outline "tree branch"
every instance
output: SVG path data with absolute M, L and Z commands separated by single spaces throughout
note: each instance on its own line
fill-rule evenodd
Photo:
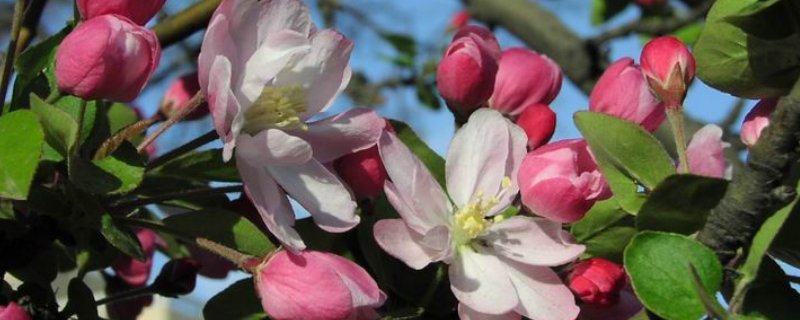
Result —
M 627 36 L 633 34 L 644 34 L 658 36 L 668 34 L 697 21 L 705 16 L 710 9 L 714 1 L 706 0 L 683 16 L 669 19 L 664 19 L 638 20 L 624 25 L 618 28 L 609 30 L 599 35 L 592 40 L 596 44 L 600 44 L 619 37 Z
M 156 34 L 163 48 L 175 43 L 183 40 L 198 31 L 206 28 L 214 12 L 222 0 L 203 0 L 195 4 L 181 12 L 169 18 L 155 26 L 153 30 Z
M 758 141 L 750 150 L 746 166 L 734 172 L 734 178 L 721 202 L 711 213 L 706 224 L 699 234 L 698 239 L 717 253 L 722 262 L 726 263 L 735 256 L 738 249 L 749 244 L 755 234 L 767 218 L 778 209 L 790 203 L 796 196 L 795 187 L 798 181 L 797 175 L 790 175 L 791 168 L 797 162 L 800 143 L 800 81 L 798 81 L 788 96 L 781 99 L 775 111 L 770 117 L 770 125 L 764 129 Z

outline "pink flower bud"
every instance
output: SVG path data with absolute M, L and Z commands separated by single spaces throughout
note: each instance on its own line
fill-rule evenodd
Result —
M 195 71 L 195 73 L 184 76 L 172 82 L 161 102 L 160 111 L 164 116 L 168 117 L 174 113 L 186 107 L 190 101 L 200 90 L 198 79 L 198 75 Z M 186 116 L 183 120 L 195 120 L 200 119 L 208 115 L 210 111 L 207 103 L 203 103 Z
M 687 89 L 694 79 L 695 73 L 695 61 L 687 46 L 675 37 L 669 36 L 663 36 L 649 41 L 644 47 L 640 59 L 644 74 L 654 94 L 670 108 L 679 108 L 685 98 Z
M 640 5 L 645 7 L 650 6 L 661 5 L 665 4 L 667 0 L 635 0 L 636 3 Z
M 81 24 L 65 38 L 57 52 L 55 71 L 59 90 L 88 100 L 105 99 L 120 102 L 130 102 L 139 95 L 159 63 L 161 52 L 158 40 L 153 32 L 146 28 L 136 25 L 126 18 L 115 15 L 104 15 L 89 20 Z
M 30 316 L 27 312 L 14 302 L 10 302 L 7 306 L 0 306 L 0 319 L 5 320 L 31 320 Z
M 450 26 L 453 30 L 457 30 L 467 25 L 471 19 L 469 12 L 466 10 L 462 10 L 458 12 L 451 18 Z
M 693 136 L 687 148 L 687 154 L 689 169 L 689 173 L 716 178 L 725 178 L 730 176 L 730 167 L 727 162 L 723 150 L 731 145 L 722 141 L 723 132 L 721 128 L 712 124 L 708 124 L 696 132 Z M 680 172 L 684 169 L 679 166 L 678 171 Z
M 741 127 L 740 139 L 748 147 L 752 147 L 758 140 L 763 129 L 769 125 L 769 117 L 775 109 L 777 105 L 778 99 L 763 99 L 747 114 Z
M 383 191 L 383 186 L 387 176 L 386 170 L 381 159 L 377 146 L 373 147 L 343 156 L 334 162 L 334 167 L 340 178 L 350 187 L 357 198 L 361 199 L 378 197 Z
M 279 251 L 260 266 L 256 274 L 256 285 L 264 309 L 272 319 L 281 320 L 338 320 L 353 319 L 357 320 L 378 319 L 379 315 L 374 310 L 384 303 L 386 296 L 378 287 L 376 283 L 362 267 L 350 261 L 335 255 L 323 252 L 305 251 L 297 255 L 286 251 Z
M 567 280 L 568 286 L 579 298 L 583 302 L 589 304 L 607 306 L 618 303 L 620 293 L 627 281 L 626 273 L 622 267 L 605 259 L 594 258 L 582 261 L 574 265 L 571 270 Z
M 558 141 L 541 147 L 529 153 L 524 159 L 519 170 L 518 176 L 523 204 L 536 214 L 554 221 L 566 223 L 580 220 L 593 205 L 597 201 L 606 199 L 611 196 L 611 192 L 594 159 L 585 141 L 580 139 Z
M 128 256 L 122 256 L 117 259 L 112 266 L 113 270 L 115 271 L 116 275 L 133 287 L 141 287 L 145 285 L 150 276 L 153 262 L 152 260 L 156 248 L 156 244 L 159 240 L 157 236 L 152 230 L 142 229 L 136 232 L 138 238 L 143 250 L 146 260 L 140 261 Z
M 139 25 L 143 25 L 153 18 L 163 6 L 166 0 L 77 0 L 77 5 L 82 17 L 87 20 L 100 16 L 110 14 L 114 14 L 126 17 Z
M 528 149 L 533 150 L 545 144 L 551 139 L 556 127 L 556 113 L 551 110 L 547 105 L 541 104 L 534 104 L 524 109 L 517 119 L 516 124 L 524 130 L 528 138 Z
M 161 272 L 153 283 L 153 287 L 156 293 L 163 296 L 174 297 L 191 293 L 195 288 L 198 271 L 201 267 L 199 263 L 193 259 L 189 258 L 173 259 L 163 266 Z
M 622 58 L 611 65 L 603 74 L 590 94 L 589 111 L 606 113 L 638 124 L 650 132 L 656 131 L 666 118 L 666 114 L 664 106 L 650 91 L 639 66 L 630 58 Z
M 496 78 L 493 93 L 489 103 L 492 108 L 516 118 L 526 107 L 535 104 L 550 104 L 559 93 L 562 83 L 562 76 L 560 67 L 549 58 L 534 51 L 522 48 L 513 48 L 503 51 Z
M 456 33 L 451 44 L 446 51 L 437 71 L 437 82 L 440 94 L 453 110 L 465 116 L 486 103 L 491 96 L 494 85 L 500 57 L 500 48 L 493 34 L 487 29 L 476 26 L 465 26 Z

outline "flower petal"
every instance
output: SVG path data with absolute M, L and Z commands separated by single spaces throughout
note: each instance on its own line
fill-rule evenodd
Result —
M 308 130 L 294 130 L 289 133 L 304 139 L 312 146 L 314 158 L 323 163 L 330 162 L 347 154 L 353 153 L 370 147 L 376 144 L 383 130 L 385 122 L 372 110 L 364 108 L 355 108 L 328 118 L 308 124 Z
M 208 95 L 207 89 L 212 81 L 219 81 L 220 79 L 211 76 L 210 72 L 216 60 L 222 57 L 231 62 L 231 59 L 238 59 L 239 54 L 230 36 L 230 23 L 228 15 L 218 13 L 227 10 L 232 0 L 224 4 L 221 4 L 217 12 L 214 16 L 207 29 L 198 59 L 198 80 L 200 87 L 204 94 Z M 231 73 L 231 78 L 238 76 L 240 70 L 233 71 L 233 67 Z
M 311 159 L 313 154 L 311 146 L 305 140 L 276 129 L 270 129 L 259 132 L 255 137 L 248 134 L 243 134 L 238 137 L 236 152 L 239 158 L 249 162 L 252 166 L 281 166 L 294 165 L 304 163 Z
M 717 178 L 724 178 L 728 167 L 724 153 L 724 149 L 730 146 L 728 143 L 722 141 L 723 132 L 721 128 L 713 124 L 709 124 L 697 131 L 692 138 L 687 148 L 687 156 L 689 164 L 689 171 L 694 174 Z M 679 167 L 679 172 L 683 169 Z
M 522 163 L 527 153 L 527 147 L 528 139 L 527 135 L 523 129 L 510 121 L 506 121 L 509 131 L 509 152 L 505 167 L 505 176 L 510 178 L 512 183 L 510 187 L 499 197 L 499 202 L 488 215 L 492 216 L 506 209 L 516 197 L 520 189 L 518 178 L 518 173 Z
M 522 317 L 517 313 L 512 311 L 504 314 L 498 315 L 483 314 L 472 309 L 462 303 L 459 303 L 458 308 L 458 315 L 461 320 L 518 320 Z
M 413 230 L 419 234 L 425 234 L 430 230 L 438 226 L 444 226 L 448 224 L 443 215 L 430 215 L 418 214 L 403 196 L 395 184 L 387 180 L 384 185 L 384 190 L 388 200 L 396 210 L 406 224 Z
M 449 268 L 449 277 L 451 284 L 451 289 L 459 301 L 477 312 L 497 315 L 506 313 L 512 310 L 518 303 L 517 293 L 508 275 L 505 271 L 505 266 L 497 257 L 476 252 L 470 248 L 462 247 Z
M 251 200 L 270 232 L 285 246 L 291 250 L 296 252 L 305 249 L 305 245 L 299 235 L 293 228 L 295 220 L 295 216 L 286 196 L 269 174 L 265 167 L 253 166 L 243 159 L 237 159 L 237 167 L 244 184 L 244 191 Z
M 418 157 L 411 152 L 393 133 L 387 132 L 380 137 L 379 149 L 388 175 L 397 191 L 393 193 L 393 205 L 403 211 L 404 216 L 414 215 L 421 221 L 426 221 L 425 229 L 429 229 L 437 225 L 446 225 L 452 210 L 446 195 L 441 187 Z M 414 223 L 415 228 L 420 225 Z
M 326 231 L 339 233 L 349 230 L 358 224 L 360 219 L 355 212 L 357 206 L 349 192 L 343 184 L 330 170 L 314 159 L 302 164 L 293 166 L 268 167 L 270 174 L 286 192 L 310 213 L 316 224 Z
M 242 95 L 252 102 L 256 101 L 263 91 L 265 86 L 271 84 L 273 80 L 284 68 L 302 58 L 310 49 L 310 42 L 303 34 L 290 30 L 284 30 L 267 35 L 261 46 L 257 49 L 246 63 L 242 83 L 240 88 Z
M 350 57 L 354 42 L 332 29 L 325 29 L 315 35 L 311 39 L 311 50 L 291 68 L 282 72 L 276 77 L 274 85 L 278 86 L 287 85 L 302 85 L 308 92 L 308 110 L 300 115 L 301 119 L 307 119 L 326 110 L 330 106 L 337 95 L 342 92 L 349 82 L 351 74 L 349 65 Z
M 403 220 L 399 219 L 385 219 L 377 222 L 373 228 L 373 233 L 376 241 L 381 248 L 392 256 L 402 261 L 412 268 L 418 270 L 423 268 L 436 260 L 436 252 L 426 247 L 422 242 L 423 237 L 407 227 Z
M 449 195 L 456 205 L 460 207 L 472 201 L 480 191 L 490 197 L 498 194 L 503 179 L 506 173 L 506 167 L 509 151 L 509 133 L 506 121 L 498 111 L 483 108 L 474 112 L 467 123 L 457 131 L 448 150 L 446 164 L 447 187 Z
M 507 261 L 506 269 L 519 297 L 519 304 L 514 310 L 526 317 L 538 320 L 575 320 L 580 310 L 575 303 L 574 295 L 561 281 L 557 274 L 548 267 L 536 267 Z
M 480 238 L 486 240 L 489 250 L 500 256 L 522 263 L 535 266 L 556 266 L 570 262 L 578 258 L 584 251 L 586 247 L 574 243 L 570 238 L 561 228 L 561 224 L 545 220 L 521 216 L 516 216 L 507 220 L 494 224 L 486 235 Z
M 230 88 L 231 82 L 231 65 L 229 60 L 223 56 L 218 56 L 213 65 L 210 72 L 210 83 L 208 87 L 207 94 L 208 105 L 214 121 L 214 125 L 218 134 L 222 138 L 225 145 L 224 160 L 229 160 L 238 135 L 241 119 L 239 103 Z

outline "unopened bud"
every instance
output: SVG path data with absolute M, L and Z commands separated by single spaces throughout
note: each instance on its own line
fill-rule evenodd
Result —
M 160 295 L 170 297 L 175 297 L 191 293 L 195 288 L 197 276 L 200 265 L 197 261 L 189 258 L 181 258 L 169 262 L 162 268 L 161 272 L 154 282 L 153 287 L 154 291 Z
M 686 95 L 687 89 L 694 79 L 696 66 L 694 58 L 686 45 L 676 38 L 669 36 L 664 36 L 652 40 L 644 46 L 640 59 L 644 75 L 652 91 L 659 99 L 665 103 L 667 108 L 680 108 Z

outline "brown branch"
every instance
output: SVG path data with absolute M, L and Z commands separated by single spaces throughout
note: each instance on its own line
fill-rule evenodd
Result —
M 208 24 L 214 12 L 221 2 L 221 0 L 203 0 L 193 5 L 181 12 L 165 20 L 154 27 L 153 30 L 156 34 L 162 46 L 166 47 L 183 40 L 196 32 L 205 28 Z
M 706 224 L 699 234 L 698 239 L 717 253 L 723 263 L 730 261 L 736 254 L 737 250 L 749 244 L 755 234 L 767 218 L 778 209 L 790 203 L 796 196 L 795 188 L 798 177 L 789 174 L 791 167 L 797 163 L 800 141 L 800 81 L 798 81 L 788 96 L 781 99 L 775 111 L 770 117 L 770 125 L 764 129 L 758 141 L 750 150 L 746 166 L 734 172 L 734 177 L 721 202 L 711 213 Z
M 631 22 L 620 27 L 603 32 L 592 40 L 595 44 L 601 44 L 616 38 L 627 36 L 633 34 L 643 34 L 657 36 L 668 34 L 676 31 L 699 20 L 705 16 L 710 9 L 714 1 L 706 0 L 683 16 L 667 19 L 654 19 L 648 20 L 644 19 Z

